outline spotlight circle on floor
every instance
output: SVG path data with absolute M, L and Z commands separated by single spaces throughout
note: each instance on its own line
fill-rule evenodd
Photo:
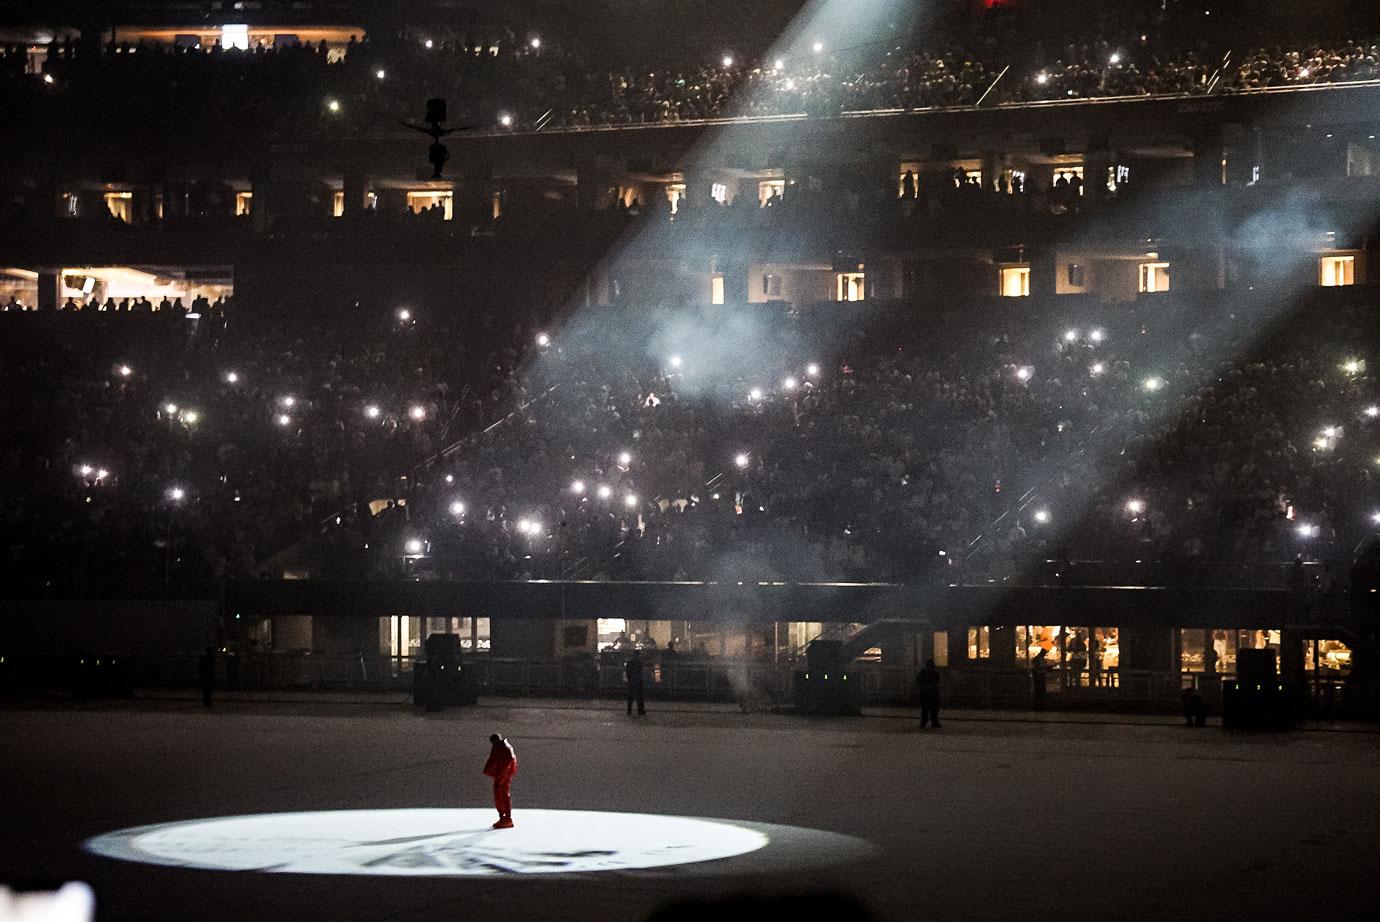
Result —
M 85 844 L 89 851 L 112 858 L 193 869 L 287 873 L 402 876 L 485 876 L 515 874 L 562 874 L 656 868 L 720 860 L 753 853 L 770 843 L 769 827 L 698 818 L 628 813 L 531 809 L 515 811 L 516 829 L 491 830 L 494 814 L 490 809 L 417 808 L 413 809 L 322 811 L 231 816 L 131 828 L 97 836 Z

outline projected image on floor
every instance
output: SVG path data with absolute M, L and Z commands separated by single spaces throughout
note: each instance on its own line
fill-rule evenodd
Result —
M 198 820 L 132 828 L 98 836 L 85 844 L 89 851 L 112 858 L 188 868 L 286 873 L 370 875 L 494 875 L 572 873 L 654 868 L 714 861 L 749 854 L 765 847 L 772 838 L 763 829 L 717 820 L 642 814 L 534 809 L 518 812 L 516 829 L 493 830 L 491 809 L 433 809 L 357 810 L 264 814 Z

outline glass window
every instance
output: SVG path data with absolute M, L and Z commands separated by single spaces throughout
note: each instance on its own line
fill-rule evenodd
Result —
M 990 628 L 986 626 L 980 627 L 969 627 L 967 633 L 967 659 L 972 660 L 984 660 L 990 658 Z
M 1114 627 L 1094 628 L 1090 644 L 1090 666 L 1093 670 L 1110 671 L 1119 669 L 1119 629 Z
M 720 204 L 725 204 L 728 197 L 728 188 L 726 184 L 717 182 L 711 184 L 711 197 Z
M 1006 297 L 1028 297 L 1030 293 L 1030 269 L 1027 265 L 1017 267 L 1005 267 L 1000 270 L 1000 276 L 1001 296 Z
M 1346 644 L 1336 640 L 1305 640 L 1304 669 L 1310 672 L 1316 671 L 1320 676 L 1331 675 L 1340 677 L 1350 673 L 1352 662 L 1352 651 Z
M 1355 257 L 1351 255 L 1332 255 L 1320 257 L 1319 261 L 1320 271 L 1320 286 L 1325 287 L 1340 287 L 1351 286 L 1355 284 Z
M 1204 663 L 1205 632 L 1200 629 L 1180 629 L 1180 672 L 1204 672 Z
M 781 294 L 781 276 L 772 274 L 765 274 L 763 277 L 763 295 L 771 297 L 779 297 Z
M 440 205 L 442 216 L 445 220 L 451 220 L 453 211 L 453 194 L 448 191 L 421 190 L 423 191 L 409 191 L 406 196 L 409 210 L 418 214 Z
M 1166 292 L 1170 290 L 1170 264 L 1166 262 L 1149 262 L 1140 264 L 1140 275 L 1139 292 L 1146 293 Z
M 725 283 L 724 276 L 720 273 L 715 273 L 711 280 L 711 303 L 715 305 L 721 305 L 725 303 Z
M 937 667 L 943 668 L 949 666 L 949 635 L 947 631 L 937 631 L 933 633 L 933 658 Z
M 132 202 L 133 194 L 129 192 L 108 192 L 104 194 L 104 203 L 110 215 L 120 221 L 126 223 L 132 223 Z
M 1036 626 L 1017 626 L 1016 631 L 1016 656 L 1018 663 L 1027 664 L 1038 656 L 1041 650 L 1045 651 L 1045 662 L 1050 668 L 1060 662 L 1060 644 L 1061 626 Z
M 1075 263 L 1069 263 L 1067 269 L 1067 280 L 1069 285 L 1073 287 L 1084 287 L 1086 283 L 1086 273 L 1083 265 Z
M 857 302 L 865 300 L 865 274 L 861 272 L 846 272 L 837 274 L 837 295 L 836 300 L 842 302 Z
M 332 217 L 341 217 L 344 213 L 345 199 L 345 195 L 343 191 L 334 191 L 332 195 Z
M 683 183 L 673 183 L 666 186 L 666 195 L 671 208 L 671 214 L 677 213 L 681 201 L 685 195 L 687 186 Z
M 759 205 L 764 206 L 775 196 L 779 200 L 784 195 L 785 181 L 779 180 L 766 180 L 759 182 L 758 189 Z
M 235 216 L 246 216 L 251 214 L 253 194 L 252 192 L 237 192 L 235 195 Z

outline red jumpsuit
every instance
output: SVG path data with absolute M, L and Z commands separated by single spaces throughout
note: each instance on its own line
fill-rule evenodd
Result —
M 501 819 L 511 819 L 511 799 L 510 790 L 511 782 L 517 771 L 517 761 L 514 750 L 505 739 L 492 744 L 491 752 L 482 772 L 493 779 L 494 802 Z

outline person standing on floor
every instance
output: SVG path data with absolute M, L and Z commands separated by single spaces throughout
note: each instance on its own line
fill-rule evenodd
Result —
M 917 679 L 919 690 L 922 729 L 932 724 L 935 729 L 940 728 L 939 711 L 940 676 L 933 659 L 927 659 L 925 664 L 918 674 Z
M 492 828 L 497 829 L 513 828 L 511 795 L 510 790 L 511 782 L 517 771 L 517 759 L 511 744 L 498 733 L 490 736 L 491 751 L 482 772 L 492 779 L 495 806 L 499 814 L 499 818 Z
M 635 649 L 630 658 L 625 663 L 626 695 L 627 699 L 627 714 L 631 716 L 635 699 L 636 703 L 638 715 L 645 715 L 643 659 L 640 650 Z

